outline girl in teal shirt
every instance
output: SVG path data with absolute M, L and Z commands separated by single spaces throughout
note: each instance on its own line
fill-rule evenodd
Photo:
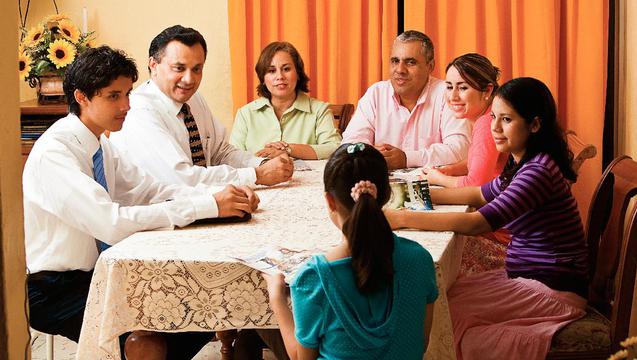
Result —
M 268 283 L 270 303 L 279 324 L 286 349 L 291 359 L 422 359 L 430 332 L 434 301 L 438 295 L 433 262 L 430 253 L 417 243 L 394 235 L 381 208 L 389 200 L 390 194 L 387 165 L 382 155 L 371 146 L 359 143 L 341 145 L 328 161 L 324 174 L 325 196 L 331 220 L 343 233 L 343 242 L 328 253 L 313 257 L 299 272 L 291 286 L 292 311 L 289 309 L 285 284 L 282 276 L 263 275 Z

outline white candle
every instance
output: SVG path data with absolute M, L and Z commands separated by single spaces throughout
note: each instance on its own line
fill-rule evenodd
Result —
M 88 32 L 87 27 L 87 20 L 88 14 L 87 7 L 83 7 L 82 12 L 82 29 L 83 33 L 87 33 Z

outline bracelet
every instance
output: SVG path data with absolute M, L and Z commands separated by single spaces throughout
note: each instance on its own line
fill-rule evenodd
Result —
M 292 150 L 290 145 L 286 143 L 285 150 L 289 157 L 290 155 L 291 157 Z

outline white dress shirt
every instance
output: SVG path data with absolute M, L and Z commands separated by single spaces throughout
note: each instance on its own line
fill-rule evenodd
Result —
M 47 270 L 51 271 L 92 270 L 98 257 L 95 238 L 112 245 L 137 231 L 176 226 L 184 226 L 197 219 L 218 216 L 218 210 L 212 194 L 222 188 L 196 188 L 174 185 L 163 185 L 121 156 L 104 135 L 99 140 L 75 115 L 70 114 L 52 125 L 36 142 L 25 165 L 23 176 L 23 190 L 26 256 L 27 267 L 31 273 Z M 93 156 L 101 144 L 103 151 L 103 163 L 108 192 L 93 178 Z
M 224 185 L 230 183 L 237 185 L 253 184 L 257 181 L 255 169 L 263 159 L 245 151 L 237 149 L 226 141 L 224 126 L 214 118 L 200 93 L 195 93 L 188 102 L 199 131 L 206 161 L 207 167 L 193 165 L 191 156 L 188 132 L 179 113 L 183 104 L 174 101 L 163 93 L 151 79 L 132 92 L 130 100 L 131 106 L 121 131 L 112 134 L 110 140 L 128 158 L 155 177 L 167 183 L 184 184 L 189 186 L 206 185 Z

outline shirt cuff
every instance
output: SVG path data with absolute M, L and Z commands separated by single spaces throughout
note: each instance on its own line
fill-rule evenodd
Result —
M 194 206 L 195 212 L 195 218 L 198 219 L 210 218 L 214 218 L 218 217 L 218 207 L 215 198 L 210 195 L 203 195 L 190 198 Z
M 255 185 L 257 180 L 256 173 L 256 169 L 252 167 L 248 167 L 250 168 L 241 168 L 237 169 L 238 177 L 239 177 L 240 185 Z
M 406 167 L 419 167 L 423 166 L 422 161 L 422 155 L 420 151 L 405 151 L 406 157 Z
M 252 167 L 255 168 L 259 166 L 264 160 L 269 159 L 265 157 L 261 157 L 253 156 L 248 162 L 248 167 Z

